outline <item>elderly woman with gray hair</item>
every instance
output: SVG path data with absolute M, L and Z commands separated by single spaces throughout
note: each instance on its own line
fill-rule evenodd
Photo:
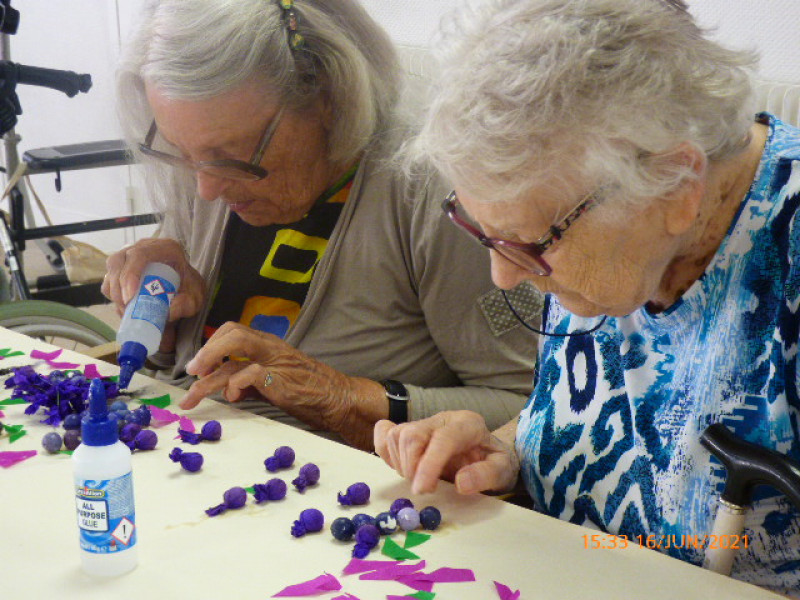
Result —
M 164 204 L 165 222 L 158 238 L 142 240 L 110 257 L 103 291 L 122 309 L 135 292 L 144 265 L 155 260 L 173 265 L 182 277 L 159 353 L 151 358 L 161 377 L 177 385 L 192 385 L 180 405 L 190 409 L 205 396 L 221 391 L 228 401 L 256 397 L 257 412 L 337 434 L 357 447 L 372 448 L 374 422 L 387 417 L 397 422 L 425 417 L 447 408 L 472 408 L 499 426 L 520 410 L 530 389 L 530 335 L 504 321 L 502 299 L 491 284 L 488 257 L 439 218 L 439 201 L 446 188 L 437 180 L 413 183 L 387 165 L 394 151 L 395 104 L 400 91 L 400 71 L 390 39 L 354 0 L 152 0 L 147 3 L 120 67 L 118 95 L 123 119 L 145 162 L 152 197 Z
M 413 484 L 415 493 L 432 491 L 440 477 L 452 479 L 460 493 L 511 490 L 520 476 L 538 511 L 637 540 L 672 540 L 659 545 L 672 556 L 698 564 L 704 559 L 703 536 L 709 534 L 726 471 L 700 445 L 699 437 L 711 423 L 722 423 L 741 438 L 800 459 L 798 360 L 800 288 L 800 131 L 765 113 L 754 116 L 750 78 L 753 56 L 712 43 L 677 0 L 489 0 L 456 20 L 451 45 L 442 45 L 442 83 L 411 154 L 431 160 L 456 186 L 442 206 L 455 226 L 491 250 L 493 281 L 503 289 L 527 280 L 547 294 L 534 391 L 518 418 L 493 432 L 478 414 L 450 411 L 410 424 L 377 423 L 376 451 Z M 744 531 L 746 542 L 735 560 L 732 576 L 793 595 L 800 591 L 800 518 L 786 499 L 771 488 L 759 488 Z

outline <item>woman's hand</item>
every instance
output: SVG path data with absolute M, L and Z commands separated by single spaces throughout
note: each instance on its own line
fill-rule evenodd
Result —
M 206 284 L 200 274 L 190 265 L 183 249 L 177 241 L 169 239 L 148 238 L 140 241 L 111 255 L 107 260 L 107 272 L 104 278 L 101 289 L 102 293 L 115 304 L 118 314 L 122 315 L 128 303 L 137 293 L 143 270 L 150 262 L 160 262 L 168 265 L 177 271 L 181 279 L 179 290 L 171 301 L 168 322 L 163 335 L 160 350 L 167 352 L 173 351 L 175 346 L 175 322 L 180 319 L 195 316 L 204 304 Z
M 383 386 L 377 382 L 362 378 L 350 377 L 304 354 L 274 335 L 258 331 L 237 323 L 228 322 L 222 325 L 187 365 L 186 372 L 199 378 L 190 388 L 180 404 L 183 409 L 194 408 L 204 397 L 222 390 L 225 400 L 235 402 L 256 392 L 269 402 L 311 426 L 340 434 L 348 443 L 363 449 L 372 449 L 373 423 L 388 416 L 388 404 Z
M 413 493 L 427 493 L 435 491 L 439 478 L 454 481 L 458 493 L 473 494 L 485 491 L 504 492 L 513 489 L 518 477 L 519 463 L 513 445 L 516 420 L 497 430 L 494 436 L 486 427 L 483 416 L 470 411 L 445 411 L 423 420 L 397 425 L 389 421 L 380 421 L 375 426 L 375 450 L 386 462 L 403 476 L 412 481 Z

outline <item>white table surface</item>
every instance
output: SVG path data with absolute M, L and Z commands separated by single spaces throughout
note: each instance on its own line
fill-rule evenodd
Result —
M 428 542 L 412 550 L 427 561 L 426 572 L 443 566 L 474 569 L 477 582 L 435 584 L 436 600 L 495 600 L 494 579 L 522 592 L 521 599 L 584 599 L 600 600 L 700 598 L 711 599 L 770 599 L 776 595 L 632 545 L 626 549 L 586 549 L 584 535 L 597 532 L 541 515 L 491 497 L 461 497 L 445 482 L 434 495 L 415 497 L 406 482 L 374 456 L 207 399 L 186 414 L 199 427 L 211 418 L 221 421 L 224 433 L 220 442 L 189 446 L 174 439 L 177 422 L 157 429 L 159 444 L 153 452 L 137 452 L 133 457 L 136 522 L 139 529 L 139 565 L 130 573 L 113 579 L 94 579 L 80 570 L 70 456 L 41 454 L 0 472 L 0 596 L 11 599 L 80 598 L 161 599 L 268 598 L 285 587 L 331 572 L 344 585 L 342 590 L 317 596 L 328 600 L 346 592 L 365 600 L 415 592 L 394 581 L 361 581 L 357 575 L 341 576 L 342 569 L 349 562 L 352 545 L 335 541 L 329 533 L 329 523 L 338 516 L 385 511 L 397 497 L 410 497 L 418 507 L 435 504 L 443 513 L 443 523 Z M 255 505 L 250 495 L 244 508 L 209 519 L 203 510 L 222 501 L 222 492 L 234 485 L 247 487 L 277 475 L 290 486 L 285 500 Z M 2 407 L 4 424 L 24 424 L 28 434 L 12 444 L 5 433 L 0 439 L 0 451 L 41 449 L 41 438 L 50 428 L 23 414 L 25 404 Z M 27 355 L 0 360 L 0 368 L 32 363 L 27 354 L 31 349 L 53 350 L 48 345 L 0 328 L 0 347 L 24 351 Z M 303 509 L 312 507 L 321 509 L 327 521 L 322 532 L 294 540 L 288 530 Z M 358 480 L 369 484 L 373 493 L 366 507 L 339 507 L 335 494 Z M 167 457 L 175 446 L 203 453 L 206 460 L 200 473 L 187 473 Z M 281 444 L 295 448 L 297 459 L 293 468 L 269 474 L 262 463 Z M 321 469 L 320 484 L 299 495 L 290 483 L 305 462 L 315 462 Z M 136 374 L 130 389 L 144 389 L 148 399 L 168 392 L 176 403 L 184 392 Z M 57 360 L 96 364 L 103 375 L 118 375 L 117 367 L 66 351 Z M 376 549 L 367 558 L 373 560 L 390 560 Z M 404 537 L 398 532 L 392 538 L 402 545 Z M 40 361 L 37 371 L 46 372 L 48 367 Z M 0 386 L 0 400 L 10 395 Z

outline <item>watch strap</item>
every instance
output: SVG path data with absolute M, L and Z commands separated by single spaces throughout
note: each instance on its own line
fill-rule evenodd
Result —
M 387 399 L 389 403 L 389 420 L 397 424 L 408 422 L 408 410 L 409 394 L 405 386 L 401 383 L 395 380 L 385 380 L 380 383 L 384 386 Z

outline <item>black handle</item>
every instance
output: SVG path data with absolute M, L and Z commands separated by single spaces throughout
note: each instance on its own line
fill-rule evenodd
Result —
M 800 511 L 800 466 L 785 456 L 777 452 L 740 439 L 720 422 L 709 426 L 701 436 L 700 440 L 703 445 L 722 462 L 728 472 L 722 499 L 735 505 L 742 507 L 750 505 L 754 488 L 758 485 L 766 484 L 774 487 L 786 495 Z
M 0 76 L 5 82 L 7 89 L 12 89 L 17 83 L 45 87 L 62 92 L 70 98 L 81 92 L 87 92 L 92 86 L 91 76 L 87 74 L 79 74 L 72 71 L 34 67 L 6 61 L 0 61 Z

